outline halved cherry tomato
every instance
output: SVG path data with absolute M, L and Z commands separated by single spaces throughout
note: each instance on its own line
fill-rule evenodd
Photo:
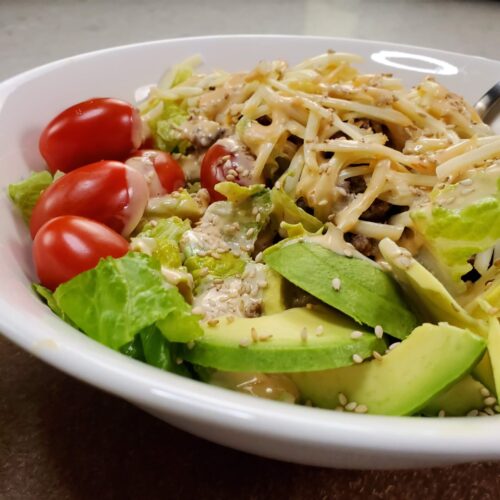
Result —
M 79 216 L 61 216 L 49 221 L 38 231 L 33 244 L 33 257 L 37 274 L 42 285 L 52 290 L 75 276 L 96 266 L 101 258 L 110 256 L 118 258 L 126 254 L 128 250 L 128 242 L 121 236 L 103 224 Z
M 171 154 L 162 151 L 145 149 L 132 152 L 126 163 L 143 174 L 149 185 L 150 197 L 159 196 L 170 193 L 184 186 L 185 184 L 185 178 L 184 173 L 178 162 L 173 158 Z
M 77 169 L 63 176 L 47 188 L 40 197 L 33 210 L 30 222 L 30 229 L 33 239 L 42 225 L 51 219 L 63 215 L 79 215 L 103 223 L 124 236 L 128 236 L 138 223 L 143 214 L 148 201 L 148 188 L 145 179 L 139 172 L 120 162 L 114 161 L 101 161 Z
M 117 99 L 107 98 L 95 98 L 77 104 L 65 110 L 53 119 L 45 128 L 40 136 L 39 145 L 40 152 L 46 161 L 50 171 L 54 174 L 57 170 L 68 172 L 78 167 L 101 160 L 125 160 L 131 151 L 139 147 L 142 137 L 142 123 L 138 110 L 128 103 Z
M 232 181 L 242 185 L 251 185 L 251 180 L 249 176 L 242 176 L 239 171 L 242 166 L 248 173 L 250 169 L 242 163 L 248 163 L 246 156 L 240 154 L 237 148 L 233 148 L 229 149 L 226 145 L 229 139 L 222 139 L 210 147 L 205 154 L 202 161 L 200 175 L 200 179 L 202 187 L 207 189 L 210 195 L 212 201 L 218 201 L 226 199 L 223 195 L 214 190 L 214 186 L 218 183 L 226 181 Z

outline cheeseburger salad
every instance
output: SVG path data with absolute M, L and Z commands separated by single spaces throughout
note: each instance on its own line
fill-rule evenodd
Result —
M 267 399 L 362 414 L 437 416 L 491 416 L 500 412 L 497 402 L 500 374 L 500 140 L 464 99 L 429 77 L 409 90 L 392 74 L 362 74 L 356 68 L 359 56 L 330 51 L 292 66 L 281 60 L 260 62 L 251 72 L 199 71 L 200 57 L 194 57 L 170 69 L 144 100 L 135 104 L 98 96 L 64 109 L 42 129 L 38 146 L 47 168 L 9 186 L 9 195 L 30 229 L 37 281 L 33 291 L 60 318 L 93 339 L 132 358 L 175 374 Z

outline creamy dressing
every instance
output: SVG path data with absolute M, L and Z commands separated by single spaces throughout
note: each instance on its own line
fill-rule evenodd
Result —
M 206 280 L 201 289 L 193 300 L 193 306 L 203 313 L 206 319 L 215 318 L 222 316 L 257 317 L 261 315 L 262 309 L 263 288 L 262 284 L 266 283 L 266 265 L 252 262 L 248 262 L 242 275 L 230 277 L 223 280 L 211 279 Z
M 142 174 L 147 183 L 150 197 L 157 197 L 166 194 L 167 192 L 161 183 L 153 163 L 155 152 L 144 156 L 133 157 L 127 160 L 126 164 Z
M 215 371 L 211 376 L 209 382 L 212 384 L 252 395 L 258 397 L 278 401 L 286 402 L 292 404 L 298 402 L 300 396 L 299 391 L 295 384 L 288 376 L 281 374 L 268 374 L 253 372 L 231 372 Z
M 121 234 L 128 237 L 138 224 L 143 215 L 147 205 L 149 197 L 148 188 L 143 176 L 136 171 L 130 168 L 126 168 L 126 181 L 128 188 L 128 202 L 123 210 L 122 215 L 125 224 Z

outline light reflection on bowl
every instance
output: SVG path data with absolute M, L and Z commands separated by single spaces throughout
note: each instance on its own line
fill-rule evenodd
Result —
M 447 62 L 428 56 L 403 52 L 382 50 L 371 55 L 371 59 L 376 62 L 381 64 L 400 69 L 404 69 L 428 74 L 447 75 L 456 75 L 459 71 L 457 67 Z M 411 64 L 411 61 L 417 61 L 425 64 Z

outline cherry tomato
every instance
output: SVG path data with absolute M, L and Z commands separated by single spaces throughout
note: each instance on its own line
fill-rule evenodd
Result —
M 40 197 L 33 210 L 30 222 L 30 229 L 33 239 L 41 226 L 51 219 L 63 215 L 79 215 L 103 223 L 124 236 L 128 236 L 136 226 L 142 216 L 148 201 L 148 188 L 144 177 L 137 171 L 120 162 L 114 161 L 101 161 L 77 169 L 64 175 L 47 188 Z
M 121 236 L 103 224 L 79 216 L 61 216 L 47 222 L 38 232 L 34 240 L 33 249 L 33 257 L 37 274 L 42 285 L 52 290 L 77 275 L 96 266 L 101 258 L 110 256 L 118 258 L 126 254 L 128 250 L 128 242 Z
M 185 184 L 185 178 L 184 173 L 178 162 L 168 153 L 156 150 L 137 150 L 132 153 L 126 163 L 130 166 L 142 173 L 148 182 L 150 195 L 152 197 L 159 196 L 170 193 L 184 186 Z
M 138 110 L 126 102 L 110 98 L 95 98 L 77 104 L 65 110 L 53 119 L 45 128 L 40 136 L 39 145 L 40 152 L 46 161 L 50 171 L 54 174 L 57 170 L 68 172 L 78 167 L 101 160 L 125 160 L 131 151 L 140 146 L 142 135 L 142 123 Z
M 237 147 L 233 147 L 229 148 L 226 144 L 229 139 L 224 139 L 217 142 L 208 149 L 203 158 L 201 166 L 200 179 L 202 187 L 207 189 L 210 195 L 212 201 L 218 201 L 226 199 L 223 195 L 215 191 L 214 187 L 217 183 L 227 181 L 232 181 L 242 185 L 249 185 L 252 183 L 249 175 L 242 175 L 238 172 L 241 168 L 248 173 L 250 172 L 248 156 L 240 153 Z

